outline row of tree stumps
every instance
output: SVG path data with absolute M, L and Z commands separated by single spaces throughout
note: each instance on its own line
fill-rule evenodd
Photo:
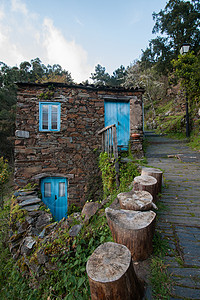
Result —
M 143 297 L 144 289 L 143 285 L 136 275 L 133 266 L 133 262 L 142 261 L 148 258 L 151 254 L 153 250 L 153 243 L 152 243 L 155 227 L 156 213 L 150 209 L 157 209 L 155 202 L 157 201 L 157 195 L 161 193 L 162 181 L 162 170 L 151 168 L 142 168 L 141 176 L 135 177 L 133 184 L 133 188 L 131 192 L 121 193 L 117 195 L 121 209 L 118 210 L 110 208 L 106 208 L 106 217 L 115 242 L 110 242 L 100 245 L 93 253 L 87 262 L 86 269 L 89 280 L 92 300 L 102 299 L 117 300 L 141 299 Z

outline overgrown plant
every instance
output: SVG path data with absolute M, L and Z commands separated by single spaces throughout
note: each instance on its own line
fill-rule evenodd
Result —
M 3 160 L 5 159 L 2 157 L 0 157 L 0 207 L 3 208 L 3 199 L 6 183 L 8 183 L 10 175 L 9 168 L 9 166 L 7 160 Z
M 107 195 L 111 194 L 109 193 L 116 189 L 116 180 L 115 182 L 116 177 L 116 173 L 114 163 L 114 159 L 112 159 L 109 157 L 107 152 L 102 152 L 100 153 L 99 162 L 99 166 L 102 173 L 102 178 L 104 194 Z

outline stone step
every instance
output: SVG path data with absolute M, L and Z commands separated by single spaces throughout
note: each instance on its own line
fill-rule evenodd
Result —
M 40 207 L 40 205 L 30 205 L 28 206 L 24 206 L 23 209 L 28 210 L 26 211 L 31 212 L 39 209 Z
M 33 198 L 26 199 L 20 203 L 19 204 L 20 208 L 21 207 L 32 205 L 37 204 L 41 202 L 41 199 L 36 197 L 35 198 L 31 197 Z

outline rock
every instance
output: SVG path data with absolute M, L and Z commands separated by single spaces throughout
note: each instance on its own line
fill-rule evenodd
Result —
M 21 247 L 21 254 L 27 256 L 28 254 L 29 256 L 32 251 L 36 242 L 34 238 L 30 236 L 27 237 L 26 236 Z
M 36 196 L 37 196 L 37 192 L 35 191 L 31 191 L 21 190 L 14 193 L 18 193 L 20 197 L 21 196 L 27 196 L 32 195 L 33 197 L 33 195 Z
M 40 206 L 41 205 L 32 205 L 28 206 L 25 206 L 22 208 L 29 212 L 37 210 L 39 210 Z
M 25 219 L 25 221 L 21 223 L 18 229 L 18 233 L 24 233 L 27 229 L 29 225 L 29 224 Z
M 32 198 L 21 201 L 23 202 L 18 203 L 20 207 L 22 207 L 32 205 L 37 204 L 41 202 L 41 199 L 36 197 L 32 197 Z
M 44 249 L 40 249 L 37 253 L 37 259 L 39 264 L 45 264 L 49 260 L 47 255 L 44 254 Z
M 28 216 L 27 215 L 25 219 L 29 225 L 32 224 L 33 224 L 34 220 L 32 217 Z
M 45 227 L 39 235 L 39 238 L 43 238 L 47 235 L 54 229 L 57 224 L 56 222 L 51 224 L 50 224 Z
M 83 218 L 84 216 L 84 222 L 90 221 L 89 220 L 93 215 L 95 215 L 98 210 L 101 206 L 101 204 L 97 202 L 86 202 L 82 210 L 81 215 Z
M 38 236 L 39 235 L 39 231 L 35 228 L 34 223 L 33 225 L 29 225 L 29 227 L 27 231 L 27 235 L 30 236 Z
M 81 229 L 83 225 L 81 224 L 77 224 L 73 226 L 72 227 L 69 231 L 69 235 L 73 237 L 76 236 L 77 236 Z
M 44 212 L 42 212 L 44 213 L 40 215 L 37 220 L 35 226 L 37 230 L 42 231 L 44 227 L 50 224 L 52 219 L 52 215 L 48 213 Z
M 40 211 L 32 211 L 28 213 L 29 216 L 33 218 L 37 218 L 38 217 L 44 212 L 42 211 L 38 210 Z
M 113 209 L 119 210 L 120 208 L 120 206 L 118 198 L 115 198 L 114 200 L 109 207 Z

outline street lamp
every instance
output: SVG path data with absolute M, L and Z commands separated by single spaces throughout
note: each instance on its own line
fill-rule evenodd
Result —
M 190 45 L 189 43 L 183 43 L 181 47 L 180 52 L 181 55 L 185 54 L 189 51 Z
M 190 134 L 189 129 L 189 115 L 188 108 L 188 104 L 187 89 L 186 92 L 186 137 L 189 137 Z M 190 44 L 186 43 L 185 43 L 181 46 L 180 53 L 182 55 L 183 55 L 187 53 L 188 53 L 190 46 Z

